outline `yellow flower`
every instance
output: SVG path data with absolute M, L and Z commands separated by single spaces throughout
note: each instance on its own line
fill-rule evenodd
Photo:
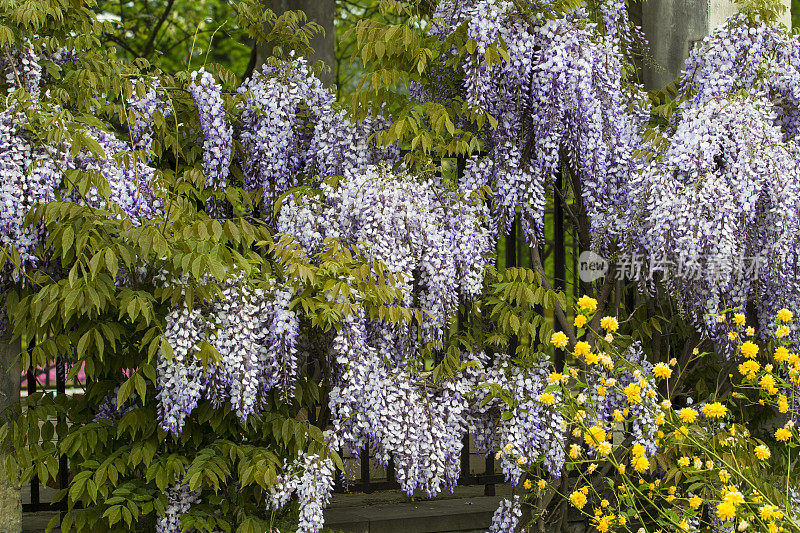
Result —
M 746 319 L 744 314 L 739 313 L 734 315 L 733 319 L 735 324 L 739 327 L 743 326 L 745 323 Z
M 778 390 L 774 383 L 776 383 L 774 377 L 770 374 L 765 374 L 761 379 L 759 383 L 761 387 L 771 395 L 777 394 Z
M 509 443 L 504 447 L 504 451 L 507 453 L 511 452 L 511 451 L 513 448 L 513 444 Z
M 698 457 L 695 456 L 693 459 L 693 465 L 695 469 L 701 469 L 703 466 L 702 460 Z
M 772 505 L 767 504 L 759 508 L 759 516 L 762 520 L 767 521 L 772 520 L 775 516 L 776 507 Z
M 591 347 L 586 341 L 580 341 L 576 343 L 574 348 L 573 355 L 577 357 L 586 356 L 591 352 Z
M 576 459 L 580 456 L 581 450 L 580 446 L 576 444 L 572 444 L 569 451 L 569 455 L 572 459 Z
M 759 460 L 764 461 L 770 458 L 771 453 L 768 447 L 762 444 L 763 445 L 756 446 L 755 450 L 755 454 Z
M 539 396 L 539 401 L 544 404 L 547 405 L 554 405 L 555 401 L 554 396 L 550 393 L 544 393 Z
M 579 491 L 575 491 L 571 493 L 569 499 L 571 504 L 577 509 L 581 509 L 585 506 L 587 499 L 586 495 Z
M 607 394 L 607 390 L 605 386 L 600 385 L 600 386 L 597 387 L 597 392 L 600 397 L 605 398 L 606 394 Z
M 650 466 L 649 460 L 642 456 L 632 458 L 631 465 L 635 471 L 641 473 L 648 469 Z
M 676 497 L 673 495 L 671 494 L 667 496 L 666 499 L 667 502 L 670 503 L 675 500 Z
M 564 348 L 568 343 L 568 337 L 562 332 L 560 331 L 553 334 L 551 338 L 551 343 L 558 348 Z
M 745 330 L 747 336 L 751 336 L 751 337 L 755 335 L 755 330 L 753 327 L 749 327 Z
M 606 441 L 607 437 L 606 431 L 602 428 L 597 426 L 592 426 L 585 431 L 584 437 L 585 441 L 589 446 L 594 447 L 598 444 L 602 442 Z
M 608 533 L 610 529 L 611 522 L 615 516 L 611 515 L 609 516 L 604 516 L 598 519 L 597 518 L 597 523 L 595 527 L 599 533 Z
M 523 488 L 526 490 L 530 490 L 532 486 L 532 484 L 530 480 L 528 479 L 527 478 L 523 484 Z
M 690 459 L 688 457 L 684 456 L 678 460 L 678 465 L 682 467 L 688 467 L 690 463 Z
M 747 360 L 738 366 L 740 374 L 746 376 L 753 377 L 760 369 L 760 365 L 757 361 L 753 360 Z
M 697 413 L 694 409 L 690 408 L 682 408 L 679 412 L 679 416 L 681 420 L 685 423 L 693 423 L 696 419 Z
M 667 379 L 671 377 L 672 371 L 666 363 L 660 362 L 654 366 L 653 372 L 656 377 L 662 379 Z
M 597 300 L 585 295 L 578 299 L 577 304 L 581 310 L 586 310 L 592 312 L 597 309 Z
M 615 423 L 621 423 L 624 419 L 623 415 L 621 411 L 617 409 L 615 409 L 613 413 Z
M 784 413 L 788 412 L 789 406 L 787 397 L 784 395 L 780 395 L 778 401 L 778 405 L 779 411 L 780 413 Z
M 517 459 L 517 463 L 520 465 L 523 465 L 527 463 L 527 458 L 524 456 L 522 456 Z
M 718 504 L 716 508 L 718 518 L 725 522 L 726 522 L 732 519 L 736 516 L 736 508 L 732 503 L 728 502 L 723 502 Z
M 665 421 L 665 417 L 664 413 L 659 413 L 656 418 L 656 424 L 659 426 L 664 425 Z
M 644 455 L 645 451 L 645 450 L 644 446 L 638 443 L 637 443 L 632 447 L 631 452 L 634 457 L 640 457 Z
M 585 356 L 585 360 L 587 364 L 592 365 L 597 363 L 599 359 L 598 355 L 590 352 Z
M 607 316 L 602 318 L 600 324 L 601 328 L 602 328 L 609 332 L 614 332 L 618 330 L 618 322 L 615 317 Z
M 640 395 L 641 391 L 641 387 L 636 383 L 632 383 L 625 387 L 624 392 L 626 395 L 628 403 L 632 404 L 636 404 L 640 403 L 641 399 Z
M 619 473 L 624 475 L 626 471 L 626 465 L 624 464 L 620 464 L 618 468 Z
M 677 440 L 681 440 L 685 437 L 688 436 L 689 432 L 688 428 L 686 426 L 682 426 L 675 430 L 674 434 Z
M 736 341 L 738 337 L 738 334 L 735 332 L 729 332 L 727 336 L 730 341 Z
M 719 478 L 723 483 L 727 483 L 731 478 L 730 474 L 729 473 L 726 469 L 721 469 L 719 472 Z
M 610 442 L 606 441 L 601 443 L 597 446 L 597 450 L 600 455 L 604 457 L 609 455 L 608 454 L 612 451 L 612 446 Z
M 689 529 L 689 525 L 686 519 L 684 519 L 678 524 L 678 528 L 682 531 L 688 531 Z
M 728 487 L 723 497 L 723 501 L 731 503 L 736 506 L 744 503 L 745 499 L 743 495 L 740 491 L 734 487 Z
M 547 483 L 544 479 L 540 479 L 537 483 L 537 486 L 539 490 L 544 490 L 547 485 Z
M 694 495 L 696 496 L 692 496 L 689 500 L 689 504 L 692 509 L 698 509 L 700 505 L 701 505 L 703 501 L 701 497 Z
M 784 338 L 789 335 L 790 331 L 789 327 L 785 326 L 780 326 L 775 332 L 775 337 L 778 338 Z
M 793 313 L 787 309 L 784 308 L 779 311 L 778 310 L 777 317 L 781 322 L 790 322 L 793 318 Z
M 784 346 L 780 346 L 775 349 L 774 357 L 775 361 L 779 363 L 784 363 L 789 357 L 789 353 L 788 349 Z
M 727 407 L 718 402 L 713 403 L 704 405 L 702 411 L 705 416 L 709 418 L 720 418 L 724 416 L 727 412 Z
M 741 345 L 740 350 L 743 356 L 747 358 L 755 358 L 758 353 L 759 349 L 757 345 L 750 341 L 747 341 Z
M 579 314 L 575 317 L 574 322 L 574 326 L 580 328 L 581 328 L 585 325 L 587 321 L 587 317 L 583 314 Z

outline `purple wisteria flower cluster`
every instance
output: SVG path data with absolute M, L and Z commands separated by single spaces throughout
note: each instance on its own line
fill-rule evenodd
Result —
M 167 499 L 167 506 L 165 510 L 164 515 L 159 517 L 156 524 L 156 533 L 182 533 L 184 530 L 180 522 L 181 516 L 190 510 L 192 506 L 200 503 L 200 495 L 198 491 L 192 491 L 187 484 L 178 483 L 168 488 L 166 493 Z
M 606 26 L 613 31 L 603 36 L 583 11 L 569 13 L 554 20 L 541 19 L 529 23 L 520 17 L 512 2 L 475 0 L 466 2 L 441 1 L 435 15 L 434 33 L 445 39 L 466 23 L 467 38 L 476 43 L 474 53 L 465 56 L 461 64 L 463 97 L 472 108 L 497 118 L 497 128 L 488 128 L 484 133 L 487 157 L 473 157 L 468 163 L 462 187 L 467 192 L 489 183 L 495 192 L 494 203 L 501 228 L 506 228 L 518 213 L 521 218 L 527 239 L 532 242 L 542 237 L 545 197 L 545 189 L 565 165 L 581 179 L 584 202 L 592 219 L 594 240 L 606 244 L 622 231 L 618 211 L 626 202 L 626 183 L 635 165 L 633 154 L 639 139 L 641 113 L 630 113 L 629 106 L 641 107 L 641 89 L 623 84 L 619 32 L 629 23 L 618 6 L 609 9 Z M 488 48 L 503 42 L 508 59 L 488 65 L 484 54 Z
M 506 533 L 516 531 L 520 520 L 522 516 L 522 510 L 519 495 L 514 495 L 512 499 L 504 498 L 495 512 L 492 517 L 489 533 Z
M 129 129 L 134 149 L 141 150 L 148 150 L 152 149 L 153 119 L 156 110 L 160 110 L 165 117 L 171 113 L 170 108 L 166 106 L 158 93 L 160 86 L 157 79 L 151 85 L 147 85 L 140 81 L 145 88 L 145 92 L 143 96 L 138 96 L 135 91 L 130 100 L 129 105 L 131 110 L 133 111 L 134 119 L 129 125 Z M 200 112 L 205 113 L 210 112 L 208 109 Z M 204 104 L 208 101 L 200 101 Z
M 35 251 L 45 236 L 42 228 L 23 227 L 23 218 L 34 205 L 55 200 L 56 191 L 64 187 L 73 188 L 74 184 L 67 181 L 65 175 L 68 170 L 80 170 L 99 173 L 108 183 L 111 192 L 108 198 L 101 197 L 94 185 L 82 198 L 73 193 L 73 201 L 111 210 L 115 217 L 128 217 L 135 225 L 160 213 L 161 201 L 153 189 L 154 169 L 140 161 L 133 161 L 129 152 L 129 146 L 110 133 L 94 128 L 87 129 L 85 133 L 100 145 L 105 154 L 99 157 L 85 149 L 73 155 L 66 145 L 41 146 L 33 142 L 23 128 L 28 121 L 24 114 L 11 108 L 0 112 L 0 205 L 4 206 L 0 214 L 0 244 L 14 246 L 19 251 L 23 265 L 31 266 L 37 263 Z
M 295 494 L 300 508 L 297 533 L 314 533 L 322 529 L 324 523 L 323 510 L 330 501 L 333 490 L 335 469 L 331 458 L 323 458 L 315 454 L 299 452 L 298 457 L 290 463 L 285 461 L 283 472 L 279 474 L 277 482 L 269 487 L 268 502 L 268 507 L 277 510 L 286 505 Z
M 369 255 L 367 259 L 381 261 L 390 272 L 401 277 L 402 305 L 421 307 L 428 312 L 422 324 L 386 324 L 353 315 L 334 339 L 331 347 L 336 377 L 329 398 L 337 445 L 359 455 L 368 445 L 383 465 L 393 459 L 399 483 L 410 495 L 416 488 L 434 496 L 443 489 L 452 490 L 459 476 L 462 441 L 469 427 L 467 394 L 477 385 L 477 374 L 466 372 L 456 380 L 432 386 L 415 369 L 414 360 L 421 342 L 441 341 L 450 327 L 461 298 L 480 295 L 487 258 L 494 240 L 487 226 L 487 208 L 448 191 L 434 178 L 420 182 L 403 173 L 396 175 L 384 167 L 368 167 L 362 170 L 346 170 L 344 178 L 335 184 L 321 183 L 322 196 L 293 196 L 286 199 L 277 219 L 277 230 L 294 237 L 311 257 L 323 250 L 326 238 L 334 238 L 348 246 L 356 246 Z
M 191 95 L 198 109 L 200 124 L 204 136 L 203 155 L 203 165 L 206 182 L 209 187 L 219 189 L 225 188 L 229 172 L 233 146 L 233 130 L 226 120 L 222 97 L 222 88 L 215 80 L 212 74 L 202 69 L 192 73 Z
M 286 191 L 300 184 L 302 176 L 323 177 L 342 174 L 347 170 L 355 171 L 380 162 L 394 162 L 400 157 L 396 147 L 379 147 L 372 137 L 375 133 L 387 127 L 386 121 L 378 117 L 369 117 L 362 123 L 356 124 L 334 106 L 335 97 L 310 70 L 307 60 L 301 57 L 291 62 L 268 62 L 238 89 L 245 99 L 238 109 L 241 126 L 235 133 L 244 150 L 241 162 L 246 187 L 254 189 L 263 189 L 268 199 L 273 200 Z
M 404 173 L 395 174 L 383 167 L 368 167 L 364 169 L 346 170 L 344 179 L 335 186 L 321 184 L 324 201 L 308 196 L 286 199 L 277 219 L 277 231 L 294 237 L 310 255 L 320 251 L 325 238 L 334 238 L 346 245 L 358 245 L 369 254 L 368 259 L 380 261 L 393 273 L 402 276 L 403 305 L 424 308 L 431 316 L 423 323 L 421 332 L 424 342 L 440 340 L 458 307 L 460 297 L 471 297 L 482 293 L 483 273 L 494 244 L 491 233 L 486 225 L 487 211 L 483 205 L 446 191 L 440 182 L 433 179 L 419 181 Z M 367 328 L 386 353 L 399 363 L 417 344 L 416 333 L 412 331 L 394 331 L 369 323 Z
M 29 41 L 22 47 L 14 46 L 6 48 L 7 54 L 0 55 L 0 69 L 4 70 L 6 87 L 9 93 L 21 88 L 25 90 L 33 99 L 38 99 L 43 75 L 43 69 L 40 63 L 38 55 Z
M 642 253 L 684 267 L 668 281 L 695 322 L 716 339 L 725 333 L 713 315 L 726 308 L 744 308 L 749 301 L 755 301 L 762 333 L 768 334 L 777 310 L 796 307 L 800 302 L 800 281 L 796 275 L 800 229 L 800 152 L 795 140 L 798 111 L 796 92 L 800 78 L 800 40 L 783 29 L 737 14 L 693 50 L 683 75 L 681 115 L 669 138 L 669 147 L 655 156 L 641 174 L 631 180 L 631 228 L 636 228 L 634 240 Z M 743 276 L 741 267 L 746 257 L 759 258 L 758 276 Z
M 160 352 L 157 367 L 158 384 L 159 420 L 162 428 L 176 435 L 181 433 L 186 420 L 201 399 L 209 399 L 216 408 L 228 403 L 242 421 L 263 408 L 265 395 L 274 388 L 279 387 L 285 400 L 293 396 L 295 382 L 299 374 L 297 345 L 299 333 L 299 317 L 289 306 L 294 291 L 277 285 L 271 291 L 252 287 L 242 274 L 231 278 L 222 288 L 222 295 L 206 309 L 178 307 L 168 317 L 165 335 L 173 354 Z M 218 362 L 209 362 L 205 370 L 197 357 L 203 342 L 209 343 L 222 356 Z

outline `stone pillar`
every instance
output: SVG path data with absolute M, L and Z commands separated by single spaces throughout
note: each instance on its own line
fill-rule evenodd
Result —
M 643 81 L 647 89 L 661 89 L 678 78 L 691 48 L 737 11 L 736 5 L 730 0 L 644 0 L 642 7 L 642 27 L 650 46 L 643 63 Z M 791 28 L 790 0 L 780 0 L 788 7 L 781 17 L 781 21 L 787 28 Z
M 20 375 L 19 364 L 14 361 L 20 352 L 19 342 L 9 343 L 7 339 L 0 339 L 0 413 L 20 400 Z M 5 462 L 2 454 L 0 454 L 0 532 L 7 533 L 22 533 L 22 519 L 21 488 L 8 482 L 4 469 Z M 2 424 L 6 419 L 0 419 Z

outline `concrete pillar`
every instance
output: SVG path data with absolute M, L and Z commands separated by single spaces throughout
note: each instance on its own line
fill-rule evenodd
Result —
M 20 400 L 20 375 L 19 364 L 14 362 L 20 351 L 19 342 L 9 343 L 7 339 L 0 339 L 0 412 Z M 21 488 L 8 482 L 4 469 L 5 462 L 4 456 L 0 453 L 0 532 L 7 533 L 22 533 L 22 517 Z
M 661 89 L 678 78 L 691 48 L 737 11 L 735 3 L 730 0 L 643 0 L 642 9 L 642 28 L 649 42 L 649 49 L 643 64 L 643 81 L 647 89 Z M 791 28 L 790 0 L 780 0 L 788 7 L 781 17 L 781 21 L 787 28 Z

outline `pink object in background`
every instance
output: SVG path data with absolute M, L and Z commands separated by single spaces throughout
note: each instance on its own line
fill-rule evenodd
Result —
M 56 387 L 56 371 L 55 367 L 49 367 L 46 369 L 37 369 L 36 375 L 38 386 L 51 387 Z M 68 387 L 76 385 L 75 381 L 81 384 L 86 383 L 86 378 L 82 362 L 81 367 L 74 379 L 68 379 L 66 386 Z M 26 372 L 21 374 L 23 388 L 27 388 Z M 72 369 L 68 367 L 66 370 L 67 374 Z

